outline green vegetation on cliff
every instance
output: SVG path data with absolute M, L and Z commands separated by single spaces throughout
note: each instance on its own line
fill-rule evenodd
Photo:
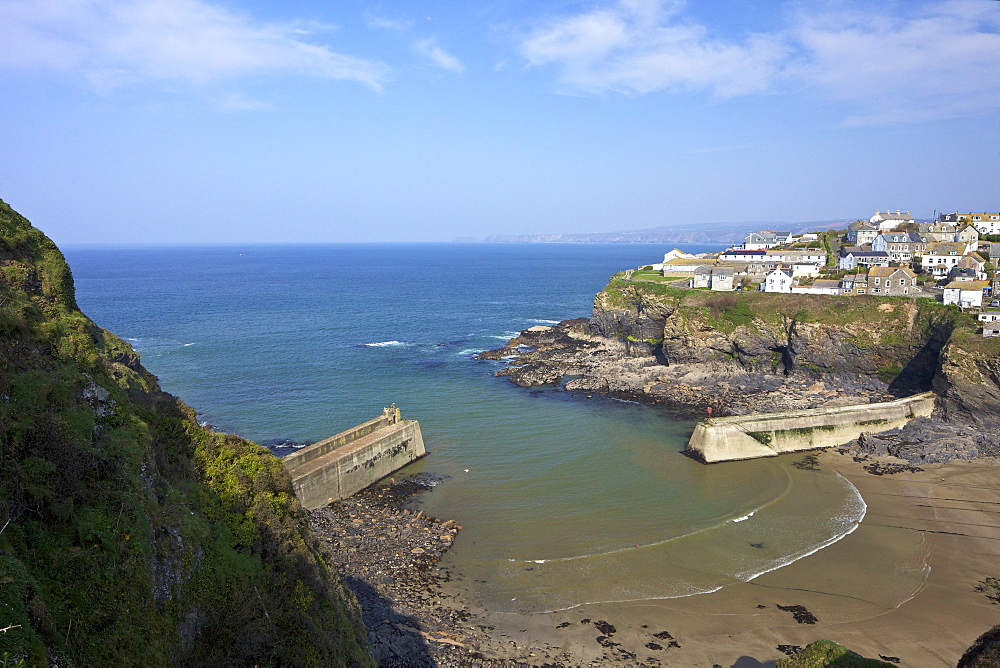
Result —
M 944 306 L 931 299 L 767 293 L 757 291 L 717 292 L 687 289 L 644 281 L 630 281 L 617 274 L 597 296 L 591 326 L 593 332 L 633 343 L 643 341 L 651 344 L 651 351 L 668 362 L 735 361 L 749 371 L 858 374 L 876 377 L 902 391 L 928 389 L 940 370 L 943 353 L 949 362 L 947 369 L 964 375 L 971 382 L 979 382 L 1000 372 L 990 361 L 1000 358 L 1000 338 L 983 339 L 976 319 L 955 306 Z
M 866 658 L 833 641 L 825 640 L 819 640 L 808 645 L 798 654 L 790 658 L 782 659 L 777 662 L 777 668 L 891 668 L 894 664 L 874 659 Z
M 373 665 L 354 600 L 321 557 L 282 464 L 265 449 L 237 436 L 213 433 L 199 426 L 190 407 L 160 390 L 128 344 L 92 323 L 76 306 L 71 271 L 55 244 L 0 200 L 0 629 L 0 655 L 6 663 L 77 665 L 255 664 L 334 665 Z

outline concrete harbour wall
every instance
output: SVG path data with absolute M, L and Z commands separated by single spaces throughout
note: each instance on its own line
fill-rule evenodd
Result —
M 688 453 L 706 463 L 775 456 L 783 453 L 842 445 L 858 437 L 862 432 L 879 432 L 902 426 L 914 417 L 929 416 L 934 409 L 936 396 L 932 391 L 888 402 L 840 407 L 707 419 L 697 425 L 687 447 Z
M 384 410 L 382 416 L 366 422 L 286 456 L 283 461 L 291 476 L 296 494 L 305 509 L 313 509 L 350 496 L 387 476 L 425 454 L 425 449 L 418 421 L 401 418 L 398 409 L 394 406 Z

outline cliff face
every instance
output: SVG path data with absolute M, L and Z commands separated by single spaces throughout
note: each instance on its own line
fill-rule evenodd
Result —
M 946 419 L 1000 426 L 996 399 L 1000 399 L 1000 341 L 980 339 L 974 319 L 954 308 L 923 300 L 776 294 L 745 292 L 724 293 L 679 289 L 656 283 L 627 281 L 616 277 L 597 295 L 592 316 L 586 323 L 568 323 L 543 331 L 527 331 L 494 356 L 516 355 L 513 366 L 500 372 L 523 386 L 548 383 L 570 376 L 565 388 L 625 395 L 644 401 L 717 410 L 716 414 L 737 414 L 871 402 L 933 389 L 943 396 L 939 413 Z
M 933 387 L 940 397 L 938 402 L 940 415 L 947 421 L 983 427 L 994 427 L 1000 424 L 1000 358 L 995 339 L 987 340 L 980 339 L 966 332 L 957 332 L 943 349 L 933 382 Z
M 632 355 L 653 355 L 666 365 L 700 365 L 734 373 L 769 373 L 829 380 L 879 382 L 898 394 L 927 390 L 938 372 L 940 354 L 959 322 L 966 330 L 974 323 L 954 309 L 902 299 L 747 293 L 717 293 L 673 289 L 662 286 L 613 280 L 597 297 L 589 329 L 595 335 L 627 341 Z
M 76 306 L 70 269 L 53 243 L 0 200 L 0 629 L 0 655 L 36 664 L 55 663 L 71 665 L 256 664 L 373 665 L 354 602 L 317 551 L 283 465 L 265 449 L 233 435 L 211 433 L 197 424 L 193 410 L 160 389 L 126 342 L 93 324 Z

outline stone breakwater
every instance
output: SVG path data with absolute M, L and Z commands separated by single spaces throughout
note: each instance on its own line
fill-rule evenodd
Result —
M 688 453 L 706 463 L 776 456 L 782 453 L 843 445 L 875 429 L 880 431 L 904 426 L 915 417 L 928 417 L 933 411 L 936 397 L 932 391 L 894 401 L 853 406 L 716 418 L 701 421 L 695 428 L 687 447 Z

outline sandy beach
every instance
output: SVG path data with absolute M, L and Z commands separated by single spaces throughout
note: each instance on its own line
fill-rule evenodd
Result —
M 818 467 L 839 472 L 857 487 L 868 506 L 859 528 L 839 541 L 793 563 L 746 582 L 736 582 L 712 593 L 680 598 L 590 604 L 556 612 L 529 614 L 491 612 L 475 605 L 460 579 L 452 580 L 443 556 L 461 528 L 446 519 L 429 518 L 412 509 L 423 483 L 406 481 L 370 490 L 311 514 L 314 531 L 333 549 L 329 555 L 361 603 L 372 646 L 385 666 L 766 666 L 818 639 L 834 640 L 866 656 L 905 666 L 952 666 L 981 633 L 1000 622 L 1000 607 L 974 588 L 985 578 L 1000 576 L 1000 460 L 958 460 L 888 475 L 873 475 L 864 465 L 893 463 L 890 458 L 871 458 L 860 463 L 841 451 L 818 452 Z
M 974 588 L 984 577 L 1000 575 L 1000 462 L 993 460 L 959 461 L 926 466 L 924 470 L 877 476 L 866 471 L 848 455 L 828 451 L 820 454 L 819 465 L 839 471 L 859 489 L 869 508 L 859 528 L 835 544 L 748 583 L 732 584 L 717 592 L 685 598 L 587 605 L 561 612 L 527 615 L 498 614 L 472 609 L 480 626 L 493 627 L 478 649 L 485 655 L 533 665 L 637 665 L 748 666 L 771 665 L 785 654 L 818 639 L 832 639 L 864 655 L 908 666 L 953 666 L 966 648 L 983 632 L 1000 621 L 1000 608 Z

